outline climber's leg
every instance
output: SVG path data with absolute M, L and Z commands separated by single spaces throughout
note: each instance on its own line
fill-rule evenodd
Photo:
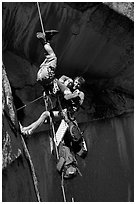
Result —
M 44 35 L 44 34 L 39 32 L 38 34 L 37 32 L 37 38 L 41 40 L 42 40 L 43 44 L 44 44 L 44 48 L 46 52 L 46 57 L 44 61 L 40 66 L 40 69 L 37 74 L 37 80 L 44 88 L 53 81 L 53 80 L 55 76 L 55 71 L 57 63 L 57 58 L 49 42 L 50 41 L 52 36 L 55 34 L 56 34 L 57 31 L 47 31 L 45 36 Z
M 37 128 L 43 124 L 46 119 L 50 116 L 50 112 L 48 111 L 46 111 L 42 113 L 38 120 L 33 123 L 30 125 L 26 127 L 22 127 L 21 130 L 22 133 L 26 135 L 31 135 Z

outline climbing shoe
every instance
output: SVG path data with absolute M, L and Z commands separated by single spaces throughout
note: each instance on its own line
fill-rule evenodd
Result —
M 58 32 L 57 30 L 47 30 L 46 32 L 45 30 L 46 40 L 48 42 L 50 42 L 53 36 L 59 33 Z

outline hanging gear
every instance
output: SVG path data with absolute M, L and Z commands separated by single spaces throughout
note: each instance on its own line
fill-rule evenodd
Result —
M 60 127 L 62 126 L 61 131 L 58 131 L 59 135 L 57 133 L 57 138 L 60 138 L 63 139 L 64 135 L 68 129 L 69 133 L 68 137 L 71 136 L 71 141 L 69 138 L 66 139 L 70 140 L 70 142 L 68 143 L 70 143 L 73 150 L 75 154 L 76 154 L 82 158 L 85 158 L 87 155 L 87 151 L 88 153 L 86 143 L 83 137 L 83 132 L 81 132 L 80 128 L 79 128 L 77 123 L 75 119 L 76 118 L 72 118 L 71 115 L 67 109 L 62 110 L 62 108 L 61 103 L 58 95 L 58 100 L 59 108 L 61 112 L 62 116 L 64 119 L 64 121 Z M 60 133 L 60 132 L 64 134 L 63 135 L 61 134 Z M 65 125 L 67 124 L 68 126 Z M 59 136 L 62 135 L 61 137 Z M 60 143 L 60 139 L 59 140 Z
M 88 152 L 85 140 L 83 137 L 79 140 L 81 141 L 76 142 L 72 142 L 72 144 L 71 145 L 74 152 L 74 153 L 84 159 L 87 155 Z
M 74 156 L 71 152 L 69 148 L 69 147 L 66 146 L 62 143 L 60 143 L 59 148 L 59 160 L 57 164 L 57 169 L 61 174 L 63 171 L 63 175 L 65 179 L 72 178 L 77 175 L 77 162 Z
M 73 141 L 78 142 L 80 139 L 81 141 L 82 133 L 80 129 L 75 121 L 70 121 L 69 124 L 69 131 Z

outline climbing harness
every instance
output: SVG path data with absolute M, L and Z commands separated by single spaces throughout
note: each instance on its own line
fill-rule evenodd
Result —
M 63 175 L 64 173 L 62 171 L 61 181 L 61 185 L 63 196 L 64 202 L 68 202 L 66 200 L 66 196 L 64 186 L 64 179 Z

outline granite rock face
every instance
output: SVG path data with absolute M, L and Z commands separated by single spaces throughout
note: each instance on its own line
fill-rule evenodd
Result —
M 103 2 L 106 4 L 111 8 L 120 13 L 128 17 L 132 20 L 134 21 L 134 2 Z
M 84 177 L 79 176 L 71 181 L 66 181 L 67 200 L 70 201 L 72 196 L 78 202 L 112 202 L 133 201 L 133 94 L 133 82 L 134 70 L 133 66 L 134 22 L 128 18 L 116 12 L 108 6 L 101 3 L 76 3 L 68 2 L 66 3 L 40 2 L 41 13 L 45 30 L 54 29 L 60 30 L 58 34 L 54 37 L 51 44 L 58 58 L 58 62 L 56 72 L 56 76 L 67 75 L 73 77 L 81 74 L 86 80 L 86 84 L 84 88 L 85 98 L 82 109 L 78 112 L 76 116 L 87 143 L 89 152 L 85 160 L 78 159 L 79 166 Z M 60 177 L 56 170 L 56 160 L 55 155 L 51 155 L 49 136 L 50 133 L 48 125 L 43 125 L 33 134 L 31 138 L 22 140 L 19 134 L 19 129 L 18 120 L 25 126 L 35 121 L 45 109 L 44 104 L 42 99 L 28 105 L 19 111 L 17 109 L 42 95 L 42 88 L 36 81 L 36 76 L 39 66 L 44 59 L 44 51 L 42 46 L 36 37 L 36 32 L 41 31 L 41 28 L 36 3 L 27 2 L 6 3 L 2 3 L 3 17 L 2 21 L 3 25 L 3 62 L 6 68 L 7 75 L 3 69 L 3 110 L 8 116 L 3 118 L 3 168 L 4 166 L 3 175 L 3 201 L 12 201 L 21 202 L 37 201 L 39 195 L 42 202 L 48 202 L 63 201 L 60 183 Z M 26 159 L 26 150 L 24 144 L 25 144 L 29 152 L 31 158 Z M 17 133 L 13 130 L 12 123 L 16 127 Z M 34 168 L 34 172 L 32 171 L 31 160 Z M 15 187 L 11 191 L 11 186 Z
M 15 108 L 13 104 L 13 99 L 11 90 L 9 82 L 7 78 L 7 77 L 4 66 L 3 65 L 2 71 L 2 75 L 3 83 L 2 81 L 3 86 L 2 99 L 3 111 L 2 109 L 3 123 L 3 131 L 2 135 L 3 145 L 3 168 L 5 168 L 12 162 L 22 154 L 22 149 L 21 140 L 19 140 L 19 135 L 17 130 L 18 126 L 17 118 L 15 112 Z M 16 130 L 15 128 L 16 126 Z

